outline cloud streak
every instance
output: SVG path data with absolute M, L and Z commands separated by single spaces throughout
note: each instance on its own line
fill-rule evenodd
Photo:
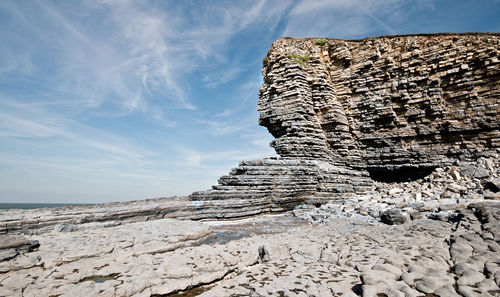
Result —
M 181 82 L 181 76 L 190 68 L 186 58 L 182 58 L 167 38 L 171 32 L 166 32 L 170 27 L 166 20 L 167 16 L 153 13 L 146 8 L 140 7 L 132 2 L 90 2 L 78 8 L 61 5 L 56 6 L 47 1 L 39 1 L 29 10 L 21 11 L 15 2 L 11 2 L 7 10 L 13 20 L 30 32 L 42 46 L 23 53 L 15 64 L 2 67 L 4 71 L 13 71 L 15 65 L 26 65 L 24 69 L 35 67 L 39 73 L 46 68 L 46 63 L 52 64 L 52 69 L 45 74 L 51 87 L 60 93 L 71 94 L 74 102 L 78 102 L 88 108 L 95 108 L 108 103 L 115 104 L 123 110 L 148 112 L 155 108 L 169 109 L 176 108 L 193 110 L 197 107 L 188 100 Z M 103 29 L 101 22 L 97 24 L 91 15 L 111 15 Z M 5 46 L 2 51 L 13 56 L 17 48 Z M 22 37 L 9 36 L 17 43 L 23 43 Z M 74 16 L 80 8 L 84 13 Z M 45 61 L 37 60 L 40 55 Z M 28 61 L 35 62 L 32 66 Z
M 347 38 L 361 36 L 375 32 L 383 32 L 386 34 L 395 34 L 399 31 L 392 23 L 399 20 L 401 15 L 405 13 L 404 5 L 412 3 L 406 0 L 321 0 L 317 1 L 305 0 L 301 0 L 291 9 L 286 27 L 284 31 L 285 35 L 295 36 L 299 37 L 304 36 Z M 420 1 L 416 1 L 414 5 L 418 5 Z
M 60 116 L 44 109 L 26 104 L 14 103 L 0 99 L 1 112 L 0 110 L 0 138 L 4 138 L 5 142 L 13 139 L 38 140 L 44 141 L 52 139 L 61 139 L 64 141 L 74 143 L 87 148 L 93 151 L 97 151 L 112 158 L 123 160 L 130 160 L 144 162 L 145 157 L 149 154 L 146 149 L 140 149 L 136 147 L 128 141 L 124 139 L 101 130 L 98 130 Z

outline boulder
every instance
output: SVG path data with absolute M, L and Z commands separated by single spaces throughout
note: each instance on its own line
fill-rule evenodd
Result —
M 392 209 L 384 212 L 382 214 L 380 218 L 383 223 L 391 225 L 398 225 L 406 223 L 408 220 L 408 215 L 400 210 L 398 209 Z

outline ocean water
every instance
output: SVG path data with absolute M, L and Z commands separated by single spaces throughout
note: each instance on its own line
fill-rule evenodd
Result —
M 73 205 L 83 205 L 81 204 L 75 204 L 55 203 L 0 203 L 0 210 L 5 209 L 26 209 L 47 208 L 54 208 Z

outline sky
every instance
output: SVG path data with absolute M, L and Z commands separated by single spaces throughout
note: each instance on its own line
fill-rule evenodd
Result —
M 194 191 L 208 189 L 240 161 L 276 156 L 269 144 L 272 138 L 265 128 L 258 126 L 257 99 L 262 77 L 262 61 L 273 42 L 282 36 L 343 38 L 352 39 L 390 34 L 445 32 L 500 32 L 500 0 L 494 0 L 279 0 L 228 1 L 92 0 L 85 1 L 1 0 L 0 9 L 0 203 L 92 203 L 187 195 Z

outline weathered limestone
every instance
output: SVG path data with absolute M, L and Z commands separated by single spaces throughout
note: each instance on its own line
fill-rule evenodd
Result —
M 402 225 L 387 225 L 363 215 L 335 216 L 323 224 L 317 225 L 285 214 L 253 217 L 235 221 L 213 221 L 199 222 L 164 219 L 140 222 L 125 222 L 116 226 L 94 225 L 94 228 L 65 232 L 52 231 L 38 235 L 32 235 L 27 239 L 40 241 L 39 247 L 24 252 L 9 260 L 0 261 L 0 296 L 160 296 L 186 290 L 192 295 L 209 296 L 354 296 L 423 296 L 430 293 L 439 296 L 486 296 L 498 294 L 500 282 L 500 201 L 474 203 L 461 210 L 458 222 L 424 219 L 411 221 Z
M 325 159 L 337 164 L 347 164 L 358 167 L 393 166 L 436 166 L 449 163 L 451 159 L 461 156 L 475 158 L 486 150 L 500 146 L 500 79 L 500 34 L 461 34 L 457 35 L 436 35 L 390 36 L 351 41 L 283 38 L 275 42 L 264 61 L 264 80 L 259 99 L 260 124 L 268 128 L 276 139 L 273 145 L 279 155 L 283 157 Z
M 209 282 L 221 277 L 241 266 L 250 265 L 256 261 L 256 254 L 234 249 L 228 251 L 226 246 L 200 246 L 215 236 L 212 230 L 197 222 L 162 219 L 153 221 L 129 223 L 112 227 L 99 227 L 89 230 L 69 232 L 52 232 L 33 237 L 39 239 L 41 245 L 38 249 L 7 261 L 0 262 L 0 296 L 149 296 L 153 294 L 165 294 L 185 289 L 199 283 Z
M 212 190 L 193 193 L 190 198 L 196 201 L 219 200 L 231 198 L 250 199 L 255 202 L 255 212 L 289 209 L 298 202 L 322 202 L 352 197 L 353 193 L 363 194 L 372 184 L 372 179 L 383 181 L 403 181 L 425 177 L 437 167 L 460 165 L 464 174 L 468 174 L 466 163 L 483 156 L 497 161 L 500 144 L 500 34 L 430 34 L 409 36 L 389 36 L 356 40 L 282 38 L 274 43 L 264 61 L 263 78 L 258 107 L 260 114 L 259 123 L 267 128 L 276 139 L 271 144 L 282 158 L 276 160 L 244 161 L 227 176 L 223 176 Z M 488 178 L 484 170 L 475 168 L 471 175 L 483 180 Z M 491 180 L 488 187 L 495 189 L 495 181 Z M 461 191 L 453 187 L 450 191 Z M 459 159 L 465 166 L 458 164 Z
M 337 217 L 326 224 L 283 234 L 259 237 L 259 242 L 267 247 L 269 252 L 269 261 L 247 268 L 207 289 L 201 296 L 340 296 L 430 296 L 494 296 L 500 293 L 496 279 L 499 267 L 497 246 L 499 241 L 495 234 L 485 239 L 471 231 L 476 228 L 487 230 L 483 217 L 489 217 L 490 228 L 495 228 L 499 221 L 495 214 L 499 206 L 498 201 L 473 205 L 468 209 L 463 209 L 461 218 L 456 224 L 441 221 L 419 220 L 404 225 L 392 226 L 377 224 L 367 224 L 355 217 L 341 219 Z M 456 237 L 462 238 L 463 252 L 455 252 Z M 456 260 L 461 253 L 465 254 L 460 265 Z M 300 233 L 301 239 L 294 239 Z M 269 244 L 270 240 L 277 244 Z

